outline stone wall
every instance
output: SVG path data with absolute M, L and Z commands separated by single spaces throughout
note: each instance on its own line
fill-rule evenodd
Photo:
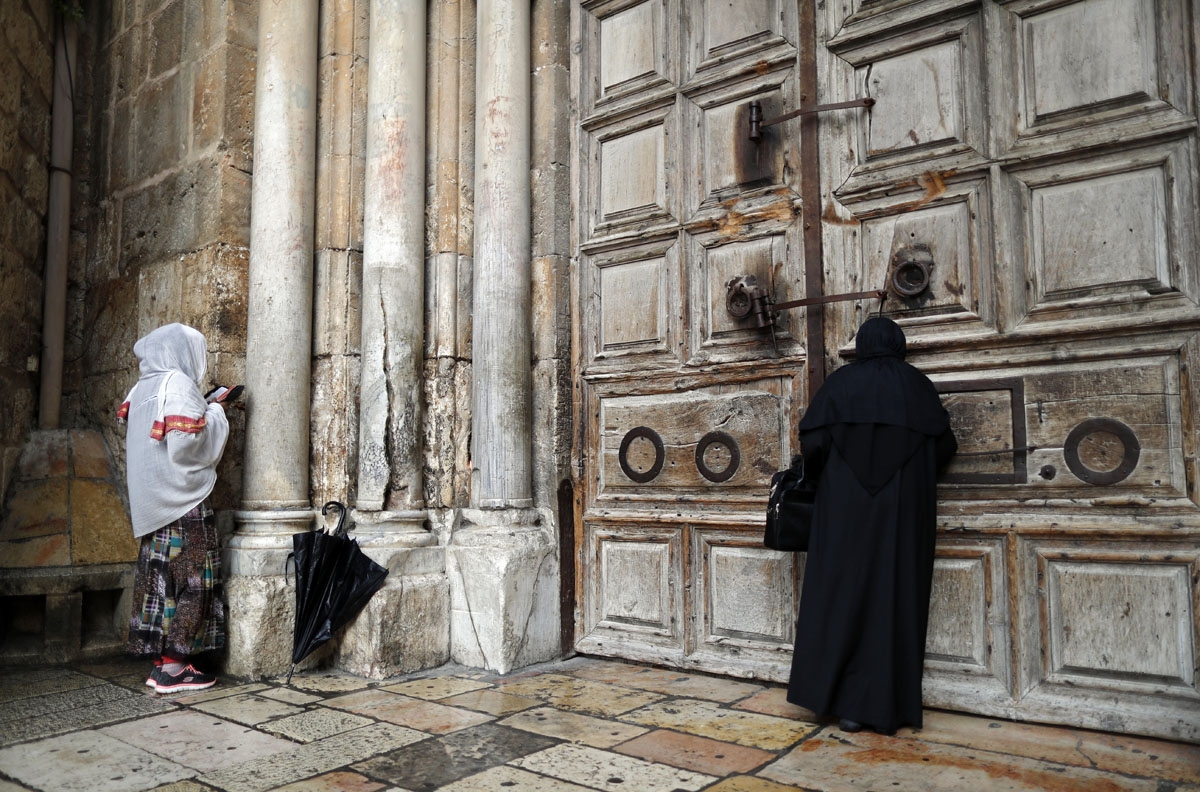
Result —
M 86 106 L 85 161 L 80 164 L 86 197 L 76 219 L 86 233 L 78 257 L 72 257 L 63 412 L 66 425 L 95 427 L 102 432 L 123 471 L 123 432 L 112 416 L 138 375 L 132 347 L 138 337 L 167 322 L 180 321 L 203 331 L 210 347 L 208 377 L 212 384 L 243 382 L 244 366 L 257 5 L 251 0 L 202 3 L 191 0 L 109 0 L 90 20 L 96 36 L 95 69 Z M 232 431 L 212 501 L 218 510 L 235 508 L 240 501 L 242 414 L 231 410 Z
M 0 424 L 0 496 L 6 492 L 22 448 L 38 419 L 38 359 L 41 343 L 43 278 L 50 136 L 50 118 L 53 66 L 53 15 L 50 0 L 6 0 L 0 6 L 0 99 L 0 329 Z

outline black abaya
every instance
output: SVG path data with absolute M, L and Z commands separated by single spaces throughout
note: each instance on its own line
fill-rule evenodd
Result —
M 872 354 L 872 331 L 901 332 L 890 320 L 870 320 L 860 333 L 859 349 L 867 356 L 832 375 L 801 421 L 801 446 L 807 474 L 818 478 L 816 505 L 799 610 L 788 700 L 822 715 L 855 721 L 885 732 L 922 723 L 921 684 L 935 541 L 937 468 L 955 452 L 956 444 L 935 389 L 924 376 L 903 361 L 903 334 L 899 353 Z M 846 404 L 858 394 L 870 394 L 856 404 Z M 890 328 L 873 326 L 874 322 L 887 322 Z

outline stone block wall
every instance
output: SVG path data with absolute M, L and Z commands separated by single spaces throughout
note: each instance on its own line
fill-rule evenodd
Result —
M 50 117 L 53 69 L 53 17 L 50 0 L 6 0 L 0 4 L 0 126 L 0 336 L 0 456 L 0 496 L 6 491 L 25 441 L 38 419 L 38 359 L 41 343 L 42 305 L 50 138 Z
M 63 413 L 65 423 L 99 428 L 112 450 L 119 470 L 123 472 L 123 429 L 114 422 L 114 412 L 138 376 L 132 343 L 155 327 L 178 320 L 204 332 L 209 348 L 208 384 L 243 382 L 244 372 L 257 5 L 251 0 L 204 3 L 193 0 L 110 0 L 88 20 L 96 42 L 91 58 L 95 65 L 82 109 L 86 158 L 80 177 L 86 199 L 76 209 L 76 221 L 84 230 L 72 265 Z M 240 500 L 243 414 L 231 410 L 232 432 L 212 501 L 218 510 L 235 508 Z

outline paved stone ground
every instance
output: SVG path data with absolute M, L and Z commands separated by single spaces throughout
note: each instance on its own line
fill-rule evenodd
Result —
M 988 792 L 995 790 L 1200 792 L 1200 746 L 928 711 L 924 730 L 901 730 L 895 737 L 841 731 L 786 703 L 782 687 L 586 658 L 575 658 L 502 677 L 453 666 L 428 674 L 378 682 L 326 672 L 299 673 L 288 687 L 280 680 L 252 683 L 224 680 L 212 689 L 191 695 L 157 696 L 144 686 L 146 667 L 127 662 L 56 667 L 0 669 L 0 791 L 93 792 L 156 790 L 163 792 L 391 792 L 528 790 L 534 792 L 701 790 L 716 792 L 776 792 L 787 789 Z

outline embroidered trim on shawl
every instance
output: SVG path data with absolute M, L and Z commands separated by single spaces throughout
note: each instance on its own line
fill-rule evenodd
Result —
M 118 423 L 125 423 L 127 420 L 130 407 L 130 402 L 125 400 L 121 405 L 117 412 L 116 416 Z
M 179 431 L 189 434 L 199 434 L 205 427 L 207 419 L 203 416 L 197 419 L 179 415 L 165 416 L 165 421 L 155 421 L 149 436 L 156 440 L 162 440 L 166 433 L 170 431 Z

